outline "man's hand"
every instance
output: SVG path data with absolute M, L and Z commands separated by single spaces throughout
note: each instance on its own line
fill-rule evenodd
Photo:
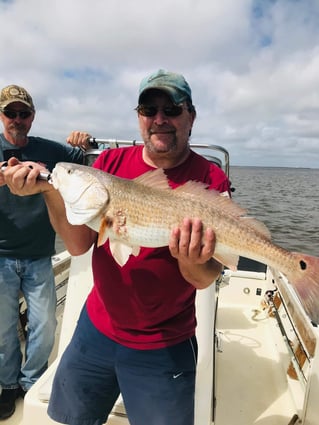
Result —
M 70 135 L 66 138 L 67 143 L 74 147 L 78 147 L 85 151 L 86 150 L 90 148 L 90 145 L 89 140 L 92 136 L 88 133 L 86 132 L 74 131 L 70 133 Z
M 49 191 L 54 189 L 52 185 L 45 181 L 37 179 L 41 171 L 43 173 L 48 173 L 48 170 L 44 167 L 35 162 L 29 161 L 20 162 L 19 160 L 13 157 L 8 160 L 5 170 L 1 172 L 1 179 L 9 188 L 12 193 L 16 195 L 23 196 Z
M 185 218 L 181 226 L 172 230 L 169 244 L 169 248 L 172 256 L 178 260 L 179 267 L 183 277 L 198 289 L 207 287 L 217 278 L 220 273 L 222 268 L 221 264 L 216 261 L 212 258 L 215 250 L 215 234 L 212 229 L 207 229 L 203 234 L 203 225 L 200 219 L 193 219 Z

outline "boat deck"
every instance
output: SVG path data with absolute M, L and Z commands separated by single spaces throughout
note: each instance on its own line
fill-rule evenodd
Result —
M 280 344 L 281 335 L 275 320 L 262 310 L 260 303 L 260 296 L 255 295 L 259 283 L 250 279 L 237 278 L 235 283 L 231 282 L 229 287 L 221 288 L 220 293 L 217 320 L 217 334 L 219 341 L 216 356 L 216 406 L 215 421 L 216 425 L 288 425 L 297 411 L 295 404 L 288 386 L 285 365 L 289 362 L 287 350 L 284 343 Z M 238 287 L 234 290 L 233 283 Z

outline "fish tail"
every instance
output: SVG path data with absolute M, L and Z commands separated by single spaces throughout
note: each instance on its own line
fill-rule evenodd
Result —
M 292 272 L 289 277 L 287 273 L 288 279 L 296 290 L 302 304 L 305 310 L 313 322 L 317 324 L 319 323 L 319 258 L 305 254 L 295 253 L 291 253 L 297 262 L 299 270 Z

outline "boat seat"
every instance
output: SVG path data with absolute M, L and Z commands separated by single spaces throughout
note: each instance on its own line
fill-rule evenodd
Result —
M 49 418 L 47 414 L 47 404 L 49 400 L 54 376 L 60 358 L 72 335 L 82 307 L 93 283 L 91 268 L 91 251 L 83 255 L 72 258 L 63 319 L 57 357 L 48 369 L 26 394 L 24 401 L 23 421 L 21 425 L 29 425 L 31 417 L 33 423 L 41 423 L 41 425 L 49 425 L 58 423 Z M 195 425 L 205 425 L 211 423 L 212 411 L 213 387 L 212 383 L 214 355 L 213 344 L 215 308 L 215 284 L 205 289 L 197 292 L 196 300 L 197 324 L 196 334 L 198 342 L 198 355 L 195 400 Z M 129 425 L 121 395 L 108 419 L 107 425 Z

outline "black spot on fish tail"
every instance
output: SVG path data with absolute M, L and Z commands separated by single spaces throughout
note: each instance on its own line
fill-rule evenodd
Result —
M 307 268 L 307 263 L 305 261 L 301 260 L 300 262 L 300 266 L 301 270 L 306 270 Z

